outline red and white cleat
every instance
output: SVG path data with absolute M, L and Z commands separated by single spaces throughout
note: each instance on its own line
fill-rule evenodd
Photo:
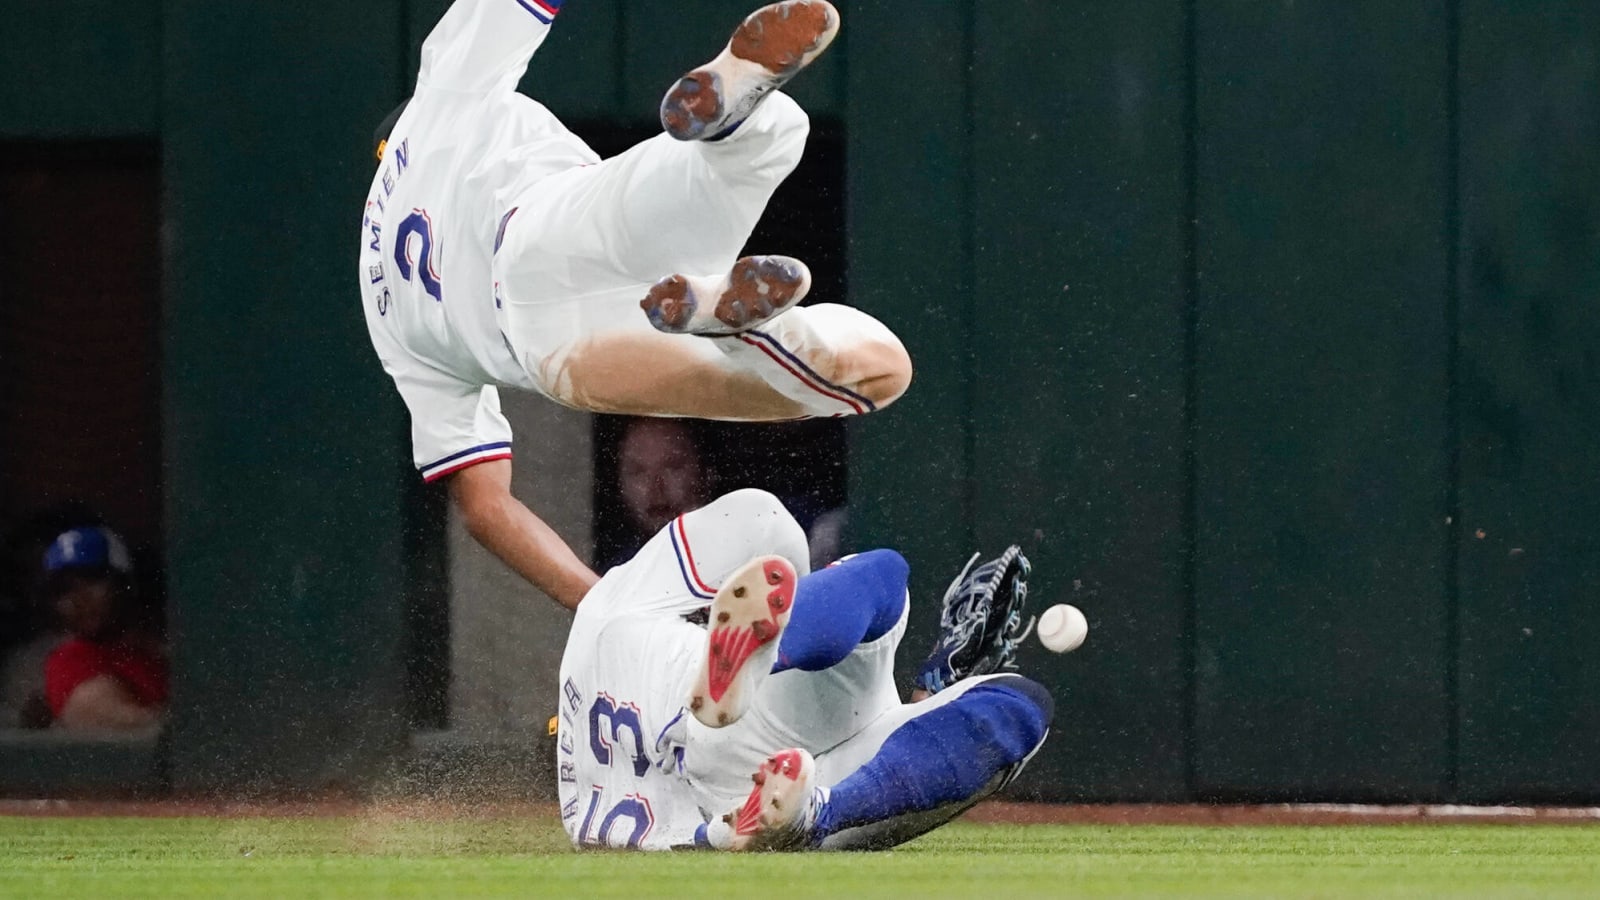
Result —
M 722 137 L 743 122 L 766 96 L 780 87 L 825 50 L 839 31 L 840 13 L 825 0 L 791 0 L 756 9 L 737 27 L 725 49 L 713 61 L 684 75 L 666 94 L 659 109 L 663 129 L 677 140 L 702 140 Z
M 787 850 L 806 849 L 810 844 L 810 834 L 816 820 L 819 798 L 813 783 L 815 779 L 815 761 L 805 749 L 792 748 L 775 753 L 753 774 L 755 785 L 742 807 L 724 817 L 724 821 L 731 829 L 730 850 L 738 851 Z
M 689 699 L 689 709 L 699 722 L 717 729 L 734 723 L 747 711 L 756 691 L 776 660 L 780 634 L 789 621 L 798 578 L 792 563 L 779 556 L 758 557 L 734 572 L 718 590 L 709 609 L 707 653 Z
M 640 304 L 654 328 L 667 333 L 713 336 L 736 334 L 759 326 L 790 309 L 805 297 L 811 284 L 811 275 L 804 263 L 789 256 L 763 255 L 740 258 L 725 276 L 698 277 L 675 274 L 662 279 L 652 286 Z

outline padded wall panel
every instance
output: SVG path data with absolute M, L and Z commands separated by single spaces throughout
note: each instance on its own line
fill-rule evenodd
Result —
M 1022 544 L 1034 561 L 1032 611 L 1063 601 L 1081 606 L 1091 621 L 1091 636 L 1081 651 L 1058 657 L 1028 640 L 1021 655 L 1022 670 L 1052 687 L 1061 723 L 1016 789 L 1052 799 L 1173 799 L 1185 792 L 1186 656 L 1184 399 L 1186 382 L 1185 175 L 1185 5 L 1177 0 L 1100 4 L 1038 2 L 975 4 L 973 113 L 974 287 L 971 319 L 973 516 L 978 545 L 991 555 L 1012 541 Z
M 359 305 L 355 262 L 362 205 L 372 173 L 370 135 L 401 83 L 399 3 L 309 5 L 288 16 L 266 6 L 171 0 L 163 6 L 166 82 L 163 97 L 167 307 L 164 333 L 166 504 L 175 657 L 172 776 L 178 790 L 308 789 L 359 780 L 405 739 L 401 485 L 408 474 L 398 398 L 371 349 Z
M 1197 484 L 1196 784 L 1203 794 L 1225 797 L 1426 798 L 1442 796 L 1448 779 L 1448 499 L 1447 370 L 1448 16 L 1444 0 L 1414 4 L 1321 0 L 1294 4 L 1200 3 L 1197 14 L 1198 288 L 1196 436 Z
M 0 57 L 5 73 L 0 80 L 0 138 L 59 138 L 152 137 L 158 132 L 161 76 L 161 4 L 156 0 L 54 0 L 50 2 L 2 2 L 0 8 L 5 27 L 0 28 Z
M 1600 512 L 1600 415 L 1600 162 L 1600 6 L 1579 0 L 1536 4 L 1464 0 L 1461 16 L 1461 335 L 1459 396 L 1461 429 L 1460 658 L 1460 792 L 1466 800 L 1591 802 L 1600 797 L 1600 607 L 1600 542 L 1593 525 Z
M 937 598 L 972 547 L 970 458 L 971 272 L 970 138 L 965 121 L 968 84 L 967 3 L 949 0 L 922 4 L 914 18 L 878 3 L 848 3 L 843 13 L 853 36 L 846 48 L 850 103 L 846 119 L 850 302 L 882 320 L 902 338 L 912 358 L 916 376 L 907 394 L 893 406 L 851 423 L 850 530 L 857 546 L 892 546 L 904 552 L 912 566 L 913 613 L 899 662 L 907 673 L 930 645 L 937 628 Z

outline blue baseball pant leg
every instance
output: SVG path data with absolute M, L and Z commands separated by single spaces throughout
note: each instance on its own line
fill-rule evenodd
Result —
M 903 557 L 893 550 L 879 549 L 856 555 L 800 578 L 791 618 L 780 641 L 778 658 L 772 671 L 776 673 L 794 669 L 816 673 L 841 663 L 858 646 L 881 638 L 893 629 L 906 610 L 909 567 Z
M 1008 673 L 966 680 L 927 700 L 906 706 L 865 729 L 862 734 L 818 758 L 822 784 L 833 783 L 817 821 L 815 839 L 823 849 L 883 849 L 911 840 L 947 822 L 1005 786 L 1043 744 L 1053 716 L 1053 701 L 1046 689 L 1025 677 Z M 836 781 L 828 777 L 847 764 L 853 769 Z M 870 756 L 856 766 L 851 764 L 870 752 Z

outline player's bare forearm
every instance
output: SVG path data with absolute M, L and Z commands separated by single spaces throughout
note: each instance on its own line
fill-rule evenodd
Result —
M 599 578 L 555 531 L 510 493 L 511 464 L 509 460 L 497 460 L 476 465 L 450 476 L 450 492 L 468 530 L 480 543 L 526 579 L 564 607 L 574 609 Z

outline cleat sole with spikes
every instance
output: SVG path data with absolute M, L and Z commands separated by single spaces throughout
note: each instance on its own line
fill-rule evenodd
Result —
M 840 13 L 825 0 L 790 0 L 761 7 L 747 16 L 735 30 L 725 49 L 713 61 L 684 75 L 667 91 L 660 106 L 660 120 L 664 130 L 677 140 L 703 140 L 723 137 L 746 119 L 762 101 L 823 52 L 838 33 Z
M 799 849 L 805 846 L 811 823 L 815 816 L 814 784 L 816 771 L 814 758 L 804 749 L 792 748 L 775 753 L 751 776 L 755 785 L 742 807 L 723 818 L 732 828 L 731 849 L 738 851 L 763 851 Z
M 720 728 L 732 724 L 745 714 L 762 680 L 769 673 L 776 658 L 779 637 L 789 620 L 798 579 L 795 568 L 784 557 L 764 556 L 750 561 L 731 575 L 717 592 L 710 607 L 706 655 L 687 704 L 694 717 L 707 727 Z
M 744 332 L 766 323 L 799 303 L 809 291 L 811 279 L 810 271 L 801 260 L 779 255 L 759 255 L 740 258 L 724 277 L 696 277 L 674 274 L 655 283 L 639 304 L 654 328 L 667 333 L 724 336 Z

